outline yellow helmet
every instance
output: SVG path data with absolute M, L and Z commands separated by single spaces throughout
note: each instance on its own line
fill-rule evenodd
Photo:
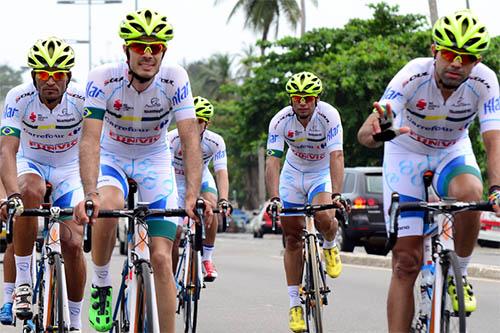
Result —
M 167 42 L 173 38 L 173 28 L 167 21 L 166 16 L 162 15 L 155 11 L 148 9 L 147 9 L 129 13 L 126 17 L 120 24 L 119 35 L 123 40 L 131 40 L 146 36 L 154 37 L 162 41 Z
M 63 70 L 70 70 L 74 65 L 75 58 L 73 50 L 70 45 L 63 41 L 63 40 L 56 37 L 51 37 L 44 40 L 38 40 L 31 48 L 28 53 L 28 66 L 34 69 L 55 68 Z

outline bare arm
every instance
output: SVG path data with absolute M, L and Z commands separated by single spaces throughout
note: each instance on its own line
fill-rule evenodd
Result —
M 1 179 L 3 184 L 6 195 L 10 195 L 14 193 L 19 193 L 19 187 L 17 181 L 17 174 L 16 153 L 18 152 L 20 140 L 14 136 L 2 136 L 0 140 L 0 170 L 3 170 L 0 174 Z
M 483 133 L 483 139 L 487 156 L 487 166 L 489 185 L 500 185 L 500 130 L 492 130 Z
M 200 191 L 202 170 L 202 163 L 199 131 L 196 123 L 196 119 L 192 118 L 182 120 L 177 123 L 177 127 L 181 142 L 181 147 L 183 154 L 185 177 L 186 175 L 186 187 L 185 206 L 188 213 L 193 212 L 196 199 L 198 196 Z M 189 217 L 194 218 L 194 212 L 191 216 Z
M 332 184 L 332 193 L 341 193 L 343 189 L 344 171 L 344 158 L 343 151 L 332 151 L 330 154 L 330 173 Z
M 217 171 L 216 172 L 216 179 L 217 187 L 219 194 L 219 199 L 224 199 L 228 200 L 229 194 L 229 188 L 228 171 L 225 169 L 221 169 Z
M 84 122 L 82 135 L 79 146 L 80 177 L 83 185 L 84 193 L 87 194 L 91 192 L 96 192 L 97 188 L 97 182 L 99 174 L 100 152 L 100 138 L 103 124 L 102 120 L 94 119 L 85 119 Z
M 273 156 L 268 156 L 266 160 L 266 168 L 265 173 L 267 193 L 270 198 L 279 197 L 279 174 L 281 166 L 281 159 Z

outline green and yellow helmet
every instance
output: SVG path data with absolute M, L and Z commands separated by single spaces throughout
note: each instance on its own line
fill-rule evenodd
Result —
M 173 38 L 173 28 L 167 21 L 166 16 L 162 15 L 155 11 L 149 9 L 145 9 L 129 13 L 126 17 L 120 24 L 119 35 L 121 38 L 127 41 L 136 39 L 147 36 L 156 38 L 162 41 L 167 42 Z
M 442 17 L 435 22 L 432 32 L 433 40 L 437 45 L 456 49 L 461 49 L 474 54 L 480 53 L 488 49 L 490 41 L 490 37 L 486 28 L 470 10 L 461 10 L 449 15 Z
M 56 68 L 62 70 L 70 70 L 74 65 L 75 58 L 73 50 L 70 45 L 63 41 L 63 40 L 56 37 L 51 37 L 44 40 L 38 40 L 30 49 L 28 53 L 28 66 L 34 69 Z
M 214 114 L 214 108 L 213 106 L 208 99 L 204 98 L 200 96 L 196 96 L 195 98 L 194 96 L 194 103 L 196 115 L 197 118 L 205 121 L 208 122 L 210 121 Z
M 313 73 L 304 71 L 293 75 L 289 79 L 286 84 L 286 90 L 288 94 L 300 94 L 317 96 L 321 93 L 323 89 L 321 80 Z

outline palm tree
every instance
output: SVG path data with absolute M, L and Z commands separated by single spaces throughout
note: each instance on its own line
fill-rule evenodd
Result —
M 268 35 L 272 25 L 275 25 L 275 35 L 277 35 L 279 26 L 279 20 L 282 15 L 285 15 L 292 28 L 295 29 L 301 17 L 301 12 L 296 0 L 237 0 L 237 1 L 228 17 L 228 22 L 238 11 L 242 10 L 246 18 L 245 20 L 244 27 L 253 29 L 254 31 L 262 33 L 262 41 L 268 41 Z M 264 54 L 265 46 L 261 46 L 261 54 Z M 219 4 L 221 0 L 215 0 L 215 4 Z
M 305 0 L 301 0 L 301 35 L 302 37 L 305 33 L 306 21 L 306 13 Z M 311 1 L 316 8 L 318 5 L 318 0 L 311 0 Z
M 207 60 L 196 61 L 186 66 L 191 81 L 192 89 L 195 95 L 201 95 L 209 99 L 218 99 L 226 97 L 219 89 L 222 85 L 233 81 L 232 69 L 232 65 L 234 57 L 228 54 L 218 54 L 211 55 Z

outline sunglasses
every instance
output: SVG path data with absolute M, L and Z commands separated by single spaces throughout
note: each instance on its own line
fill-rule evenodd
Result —
M 298 104 L 299 103 L 312 103 L 317 97 L 318 96 L 308 95 L 291 95 L 290 97 L 292 101 L 293 102 Z
M 480 59 L 480 56 L 469 53 L 459 52 L 442 46 L 436 45 L 436 50 L 441 52 L 440 53 L 442 58 L 449 62 L 458 62 L 462 64 L 463 65 L 468 65 L 473 63 Z
M 51 76 L 55 80 L 53 81 L 58 81 L 66 79 L 68 76 L 69 71 L 61 71 L 63 70 L 56 71 L 36 70 L 35 71 L 35 77 L 40 80 L 43 81 L 48 81 Z
M 138 54 L 143 55 L 147 52 L 148 52 L 152 55 L 156 55 L 164 51 L 167 47 L 165 43 L 163 42 L 154 42 L 134 41 L 128 41 L 127 43 L 126 41 L 126 46 L 134 52 Z

